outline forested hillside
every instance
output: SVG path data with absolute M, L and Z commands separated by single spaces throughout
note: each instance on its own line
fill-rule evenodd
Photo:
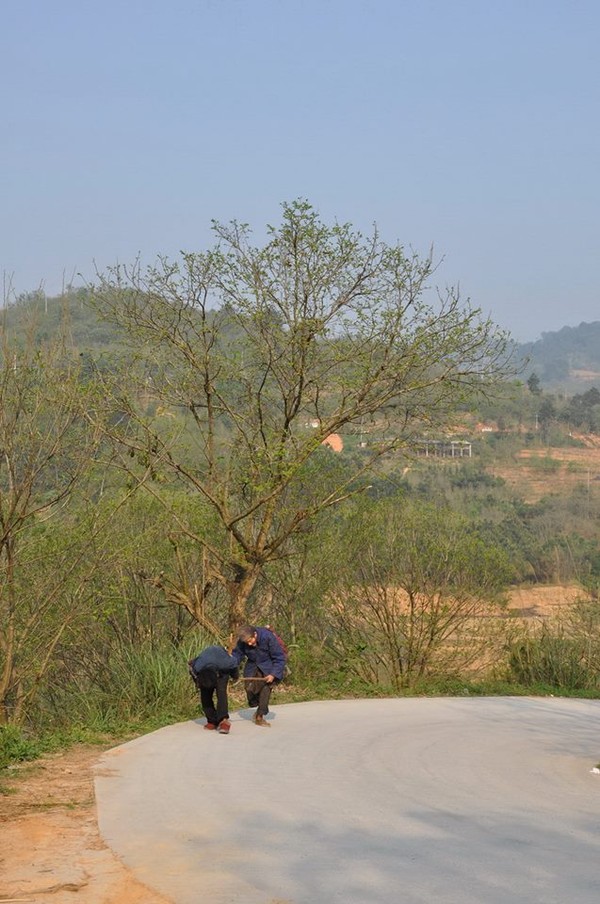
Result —
M 21 343 L 30 340 L 40 345 L 62 336 L 74 350 L 81 353 L 92 352 L 105 355 L 110 354 L 118 343 L 119 330 L 112 325 L 100 319 L 89 303 L 89 292 L 84 288 L 70 290 L 60 297 L 48 297 L 42 292 L 35 292 L 22 295 L 6 307 L 2 313 L 2 325 L 4 334 L 20 337 Z
M 539 341 L 515 344 L 515 355 L 522 364 L 524 381 L 532 374 L 536 374 L 543 386 L 555 392 L 562 390 L 571 394 L 580 393 L 595 385 L 600 389 L 600 320 L 573 327 L 566 326 L 555 332 L 542 332 Z M 34 334 L 39 341 L 52 336 L 67 325 L 73 344 L 81 351 L 96 349 L 108 353 L 112 350 L 119 334 L 118 328 L 102 320 L 87 302 L 88 290 L 81 288 L 70 290 L 61 298 L 49 298 L 40 292 L 23 295 L 4 312 L 6 328 L 24 331 L 34 323 Z
M 556 389 L 560 388 L 580 391 L 594 384 L 600 387 L 600 321 L 589 323 L 582 323 L 577 327 L 564 327 L 556 332 L 541 333 L 541 338 L 535 342 L 519 345 L 519 352 L 528 362 L 526 367 L 527 373 L 535 372 L 546 386 Z

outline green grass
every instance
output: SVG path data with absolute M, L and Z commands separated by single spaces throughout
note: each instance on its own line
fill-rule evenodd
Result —
M 562 466 L 562 462 L 552 458 L 548 453 L 544 456 L 534 456 L 523 459 L 520 463 L 521 467 L 525 467 L 533 471 L 537 471 L 549 474 L 558 472 Z
M 11 725 L 0 727 L 0 770 L 12 764 L 36 759 L 51 749 L 39 738 L 29 738 L 17 727 Z

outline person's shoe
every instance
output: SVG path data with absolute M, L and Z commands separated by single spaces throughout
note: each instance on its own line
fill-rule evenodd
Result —
M 205 731 L 206 730 L 215 730 L 217 727 L 214 723 L 208 722 L 203 726 Z
M 228 734 L 231 727 L 230 723 L 227 719 L 223 719 L 218 726 L 218 733 Z
M 258 726 L 271 728 L 270 723 L 265 720 L 264 716 L 257 714 L 253 715 L 253 722 Z

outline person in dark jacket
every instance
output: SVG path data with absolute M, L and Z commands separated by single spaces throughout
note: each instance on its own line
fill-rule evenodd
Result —
M 258 708 L 252 719 L 256 725 L 263 727 L 271 727 L 265 717 L 269 711 L 269 700 L 273 687 L 283 679 L 286 665 L 286 656 L 281 644 L 275 634 L 267 628 L 247 625 L 240 629 L 237 645 L 232 652 L 232 656 L 238 666 L 245 658 L 244 677 L 253 678 L 258 680 L 248 682 L 246 686 L 247 697 L 249 706 Z
M 207 721 L 204 728 L 208 730 L 218 730 L 219 733 L 228 734 L 231 726 L 229 719 L 227 687 L 230 679 L 235 680 L 240 676 L 237 661 L 221 646 L 209 646 L 189 663 L 190 671 L 199 690 L 201 705 Z

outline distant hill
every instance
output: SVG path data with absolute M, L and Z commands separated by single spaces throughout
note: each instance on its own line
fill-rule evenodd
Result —
M 600 321 L 589 323 L 582 322 L 578 327 L 565 327 L 555 332 L 542 333 L 540 339 L 531 343 L 518 344 L 517 350 L 525 359 L 529 359 L 525 371 L 525 377 L 536 372 L 544 388 L 555 388 L 560 387 L 568 391 L 579 392 L 594 385 L 600 388 Z
M 84 288 L 70 291 L 59 297 L 47 297 L 42 293 L 36 292 L 23 295 L 2 310 L 1 326 L 3 331 L 16 336 L 28 336 L 37 343 L 42 343 L 55 337 L 60 333 L 66 333 L 74 347 L 81 352 L 90 351 L 95 353 L 112 351 L 119 340 L 119 330 L 112 325 L 102 321 L 88 303 L 88 293 Z
M 59 298 L 48 298 L 42 293 L 32 293 L 22 296 L 4 309 L 1 324 L 4 329 L 17 334 L 29 333 L 36 341 L 43 341 L 55 335 L 66 326 L 73 345 L 81 352 L 110 353 L 119 343 L 119 328 L 100 320 L 88 303 L 88 293 L 84 288 L 69 291 Z M 539 377 L 542 389 L 550 391 L 560 389 L 570 394 L 584 392 L 594 386 L 600 389 L 600 321 L 572 327 L 566 326 L 559 331 L 543 333 L 538 341 L 515 345 L 516 355 L 524 360 L 524 368 L 521 377 L 525 381 L 533 372 Z

